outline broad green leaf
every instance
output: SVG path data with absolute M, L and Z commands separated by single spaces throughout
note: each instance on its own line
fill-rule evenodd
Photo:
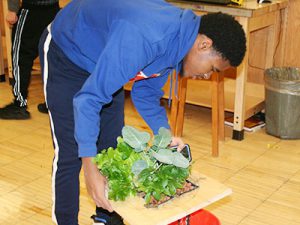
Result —
M 165 148 L 170 144 L 172 136 L 170 130 L 167 129 L 163 127 L 161 127 L 158 132 L 158 134 L 154 136 L 154 138 L 153 145 L 157 147 L 159 149 Z
M 124 141 L 122 137 L 118 136 L 117 139 L 117 143 L 120 144 L 118 143 L 123 143 Z
M 154 191 L 153 194 L 153 196 L 158 202 L 161 198 L 161 194 L 158 192 Z
M 169 190 L 171 194 L 171 195 L 175 195 L 176 193 L 176 188 L 173 186 L 175 185 L 169 184 Z
M 133 150 L 133 148 L 131 147 L 123 141 L 123 138 L 121 143 L 121 140 L 119 143 L 118 141 L 117 149 L 120 150 L 118 151 L 122 153 L 122 159 L 124 160 L 128 158 Z
M 146 143 L 144 144 L 143 144 L 138 147 L 134 148 L 134 151 L 138 153 L 144 151 L 147 147 L 147 143 Z
M 164 188 L 168 185 L 168 180 L 164 179 L 163 178 L 161 186 Z
M 173 157 L 171 158 L 172 164 L 178 167 L 185 168 L 186 168 L 190 165 L 189 164 L 188 158 L 187 160 L 180 152 L 173 152 Z
M 149 142 L 150 138 L 150 134 L 146 132 L 142 132 L 130 126 L 124 126 L 122 130 L 122 132 L 123 140 L 132 147 L 136 149 L 140 149 L 143 147 Z
M 189 176 L 190 173 L 189 168 L 180 168 L 178 171 L 179 176 L 178 174 L 178 176 L 185 178 Z
M 147 204 L 150 202 L 151 198 L 151 193 L 147 193 L 144 198 L 145 198 L 146 205 Z
M 182 186 L 182 182 L 181 182 L 174 180 L 174 184 L 173 182 L 174 187 L 179 189 L 182 188 L 183 184 Z
M 134 152 L 132 152 L 129 157 L 130 158 L 128 158 L 122 162 L 125 163 L 127 165 L 132 166 L 134 162 L 140 159 L 141 159 L 140 155 Z
M 172 196 L 172 194 L 171 194 L 169 186 L 167 186 L 164 190 L 163 192 L 165 195 Z
M 138 160 L 134 162 L 131 169 L 132 173 L 136 174 L 134 175 L 137 176 L 142 172 L 140 171 L 142 171 L 148 167 L 148 165 L 146 161 L 144 160 Z
M 113 158 L 115 154 L 115 150 L 112 148 L 108 148 L 107 152 L 108 156 L 108 157 L 112 159 Z
M 172 160 L 173 156 L 172 151 L 168 149 L 161 149 L 157 152 L 152 152 L 153 157 L 159 161 L 166 164 L 172 164 L 173 162 Z

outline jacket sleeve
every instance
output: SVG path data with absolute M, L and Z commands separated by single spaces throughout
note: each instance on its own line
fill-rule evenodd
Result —
M 8 8 L 9 11 L 17 13 L 20 7 L 20 0 L 7 0 Z
M 160 127 L 170 128 L 168 122 L 168 120 L 165 109 L 164 107 L 160 106 L 160 100 L 164 93 L 162 89 L 168 78 L 167 74 L 155 78 L 151 78 L 135 82 L 132 89 L 131 96 L 133 102 L 135 106 L 139 113 L 143 118 L 155 134 L 157 133 Z
M 112 95 L 133 77 L 144 67 L 150 62 L 153 57 L 151 47 L 143 36 L 136 27 L 126 22 L 119 23 L 112 27 L 109 34 L 109 39 L 97 62 L 94 70 L 84 84 L 79 92 L 75 96 L 73 100 L 75 125 L 75 138 L 78 144 L 79 152 L 79 157 L 88 157 L 95 156 L 97 152 L 96 142 L 100 131 L 100 118 L 99 113 L 104 105 L 108 103 L 112 100 Z

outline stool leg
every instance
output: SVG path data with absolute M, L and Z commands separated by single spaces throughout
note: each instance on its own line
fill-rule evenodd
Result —
M 178 112 L 179 102 L 179 98 L 177 94 L 176 96 L 175 90 L 176 80 L 175 78 L 176 74 L 174 73 L 172 74 L 173 78 L 172 87 L 173 87 L 172 92 L 172 101 L 171 108 L 170 119 L 170 123 L 172 134 L 173 136 L 177 136 L 176 133 L 177 120 Z
M 211 78 L 212 80 L 212 96 L 211 100 L 212 110 L 212 156 L 217 157 L 219 154 L 219 107 L 218 109 L 219 105 L 218 86 L 218 77 L 217 79 L 218 74 L 217 73 L 213 73 Z
M 182 78 L 179 73 L 178 76 L 178 93 L 175 93 L 176 77 L 175 79 L 176 74 L 174 73 L 173 75 L 174 77 L 172 85 L 173 88 L 172 93 L 172 99 L 171 114 L 171 118 L 170 120 L 172 133 L 174 136 L 181 137 L 183 132 L 184 115 L 185 105 L 187 86 L 187 78 Z
M 221 71 L 221 73 L 219 73 L 217 77 L 218 77 L 218 92 L 219 100 L 218 98 L 219 104 L 218 104 L 219 122 L 219 141 L 225 141 L 225 123 L 224 125 L 225 119 L 225 115 L 224 115 L 225 110 L 224 93 L 224 75 Z
M 212 108 L 212 156 L 218 157 L 219 153 L 219 140 L 224 141 L 225 137 L 224 118 L 224 75 L 221 73 L 213 73 L 212 76 Z
M 187 78 L 181 78 L 179 79 L 178 94 L 179 102 L 178 107 L 178 111 L 176 125 L 175 135 L 179 137 L 181 137 L 183 132 L 184 114 L 185 110 L 185 104 L 187 88 Z

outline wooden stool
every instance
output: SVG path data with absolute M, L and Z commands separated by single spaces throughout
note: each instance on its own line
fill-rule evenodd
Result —
M 211 77 L 212 87 L 212 98 L 211 102 L 212 112 L 212 156 L 218 156 L 219 152 L 219 141 L 225 141 L 224 118 L 224 73 L 213 73 Z M 176 96 L 175 92 L 176 78 L 173 79 L 172 101 L 171 112 L 171 117 L 170 121 L 172 130 L 174 136 L 182 136 L 184 119 L 184 109 L 186 97 L 187 85 L 187 78 L 182 78 L 178 76 L 179 79 L 178 84 L 178 96 Z

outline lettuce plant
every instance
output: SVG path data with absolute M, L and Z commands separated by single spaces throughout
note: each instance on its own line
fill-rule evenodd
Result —
M 190 173 L 190 163 L 181 153 L 169 147 L 171 140 L 171 134 L 169 130 L 165 128 L 160 128 L 158 134 L 151 139 L 150 133 L 142 132 L 130 126 L 125 126 L 122 130 L 122 137 L 118 137 L 117 142 L 117 146 L 115 149 L 111 148 L 105 149 L 94 158 L 94 162 L 102 174 L 108 178 L 109 192 L 109 199 L 117 201 L 123 201 L 129 196 L 134 196 L 138 193 L 143 193 L 147 205 L 153 198 L 158 202 L 165 198 L 171 198 L 176 195 L 176 190 L 183 188 Z

